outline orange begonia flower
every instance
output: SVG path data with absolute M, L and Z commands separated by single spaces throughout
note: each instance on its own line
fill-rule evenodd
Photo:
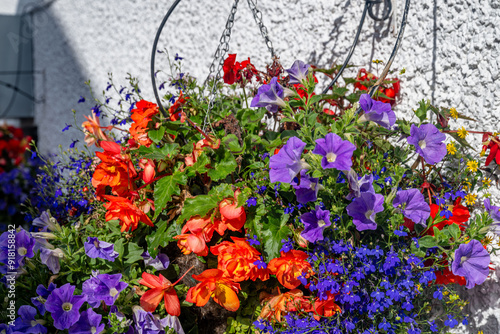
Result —
M 131 117 L 134 122 L 131 126 L 129 130 L 130 134 L 137 144 L 142 145 L 148 147 L 152 144 L 152 142 L 147 133 L 149 123 L 156 114 L 158 114 L 159 110 L 157 105 L 153 103 L 143 100 L 136 103 L 136 108 L 132 110 L 132 115 Z
M 269 279 L 269 269 L 260 269 L 253 263 L 259 260 L 261 253 L 251 246 L 248 243 L 245 238 L 230 237 L 234 242 L 225 241 L 216 246 L 211 246 L 211 253 L 218 256 L 218 269 L 224 271 L 225 276 L 236 282 L 240 282 L 250 279 L 254 281 L 259 278 L 263 281 Z
M 218 269 L 208 269 L 199 275 L 192 275 L 193 278 L 202 282 L 189 289 L 186 297 L 186 301 L 194 303 L 198 306 L 204 306 L 208 301 L 211 296 L 214 301 L 229 311 L 234 312 L 238 309 L 240 305 L 237 293 L 240 289 L 240 285 L 224 277 L 224 272 Z
M 209 147 L 215 150 L 219 148 L 220 146 L 220 139 L 217 139 L 209 135 L 209 139 L 205 138 L 201 140 L 200 140 L 195 144 L 193 144 L 193 152 L 189 155 L 186 156 L 185 159 L 186 166 L 191 166 L 195 163 L 205 147 Z
M 180 305 L 178 297 L 174 287 L 193 267 L 192 267 L 181 276 L 173 285 L 168 279 L 161 275 L 157 276 L 144 272 L 142 274 L 142 279 L 138 282 L 152 289 L 143 294 L 140 300 L 142 309 L 148 312 L 154 312 L 163 298 L 164 300 L 164 306 L 167 313 L 173 316 L 180 316 Z
M 246 221 L 246 215 L 245 210 L 243 206 L 237 207 L 236 195 L 234 199 L 225 199 L 219 203 L 219 209 L 223 223 L 227 225 L 230 230 L 235 231 L 240 230 L 244 225 Z
M 153 160 L 149 159 L 142 159 L 139 161 L 139 165 L 143 170 L 142 178 L 145 183 L 148 184 L 152 182 L 155 176 L 155 164 Z
M 100 148 L 100 141 L 108 141 L 112 139 L 106 135 L 102 130 L 103 129 L 111 130 L 112 126 L 102 127 L 100 125 L 100 120 L 93 113 L 89 116 L 83 116 L 88 120 L 84 122 L 83 121 L 82 125 L 85 136 L 84 140 L 89 147 L 93 144 Z
M 262 302 L 264 305 L 262 308 L 259 319 L 264 319 L 270 321 L 275 321 L 280 322 L 281 320 L 282 314 L 286 314 L 290 311 L 291 305 L 293 308 L 293 303 L 295 300 L 302 299 L 303 295 L 303 292 L 297 289 L 295 289 L 288 292 L 283 293 L 279 293 L 278 289 L 278 295 L 271 295 L 270 297 L 264 298 Z
M 305 260 L 309 257 L 305 252 L 297 250 L 292 250 L 286 253 L 281 252 L 281 257 L 271 260 L 268 266 L 268 268 L 272 274 L 276 275 L 279 282 L 288 289 L 294 289 L 302 283 L 297 278 L 302 275 L 307 278 L 312 274 L 312 266 Z
M 142 222 L 150 226 L 154 226 L 152 222 L 148 216 L 136 206 L 127 198 L 104 195 L 104 198 L 111 201 L 103 205 L 107 210 L 105 217 L 106 221 L 115 220 L 120 220 L 121 232 L 128 231 L 131 227 L 133 232 L 138 226 L 138 222 Z
M 177 244 L 183 254 L 187 255 L 193 252 L 199 256 L 208 256 L 208 247 L 206 243 L 202 233 L 197 234 L 183 234 L 175 236 L 174 239 L 178 240 Z
M 313 305 L 315 314 L 314 317 L 316 320 L 320 320 L 320 316 L 329 317 L 333 316 L 337 313 L 342 312 L 341 308 L 336 304 L 335 303 L 335 298 L 333 294 L 328 293 L 328 296 L 326 300 L 319 300 L 319 298 L 316 298 Z

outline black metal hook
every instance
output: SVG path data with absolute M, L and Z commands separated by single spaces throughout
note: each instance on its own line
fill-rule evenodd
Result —
M 391 16 L 392 12 L 392 1 L 390 0 L 367 0 L 368 10 L 368 14 L 373 20 L 378 21 L 383 21 L 387 19 Z M 375 4 L 380 4 L 382 3 L 386 4 L 385 5 L 383 9 L 383 13 L 384 13 L 382 17 L 377 17 L 373 12 L 373 8 Z

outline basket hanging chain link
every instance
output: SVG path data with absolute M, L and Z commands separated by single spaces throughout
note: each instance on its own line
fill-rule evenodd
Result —
M 268 31 L 262 20 L 262 15 L 261 11 L 257 8 L 257 0 L 247 0 L 249 6 L 253 14 L 254 18 L 256 22 L 259 27 L 260 31 L 271 54 L 273 59 L 274 59 L 276 55 L 274 50 L 273 45 L 269 37 Z
M 229 43 L 231 36 L 231 31 L 234 25 L 235 13 L 236 15 L 239 0 L 235 0 L 230 13 L 224 30 L 220 39 L 220 42 L 214 56 L 213 62 L 210 66 L 209 70 L 209 74 L 205 82 L 203 92 L 208 82 L 215 72 L 215 76 L 213 80 L 213 85 L 208 97 L 209 99 L 207 111 L 204 119 L 203 128 L 204 132 L 209 122 L 209 114 L 213 107 L 214 101 L 216 96 L 217 84 L 221 78 L 224 61 L 225 56 L 229 50 Z

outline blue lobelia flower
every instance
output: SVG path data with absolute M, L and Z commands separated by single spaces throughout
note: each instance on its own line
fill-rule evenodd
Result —
M 359 118 L 358 122 L 372 121 L 378 124 L 383 127 L 388 129 L 393 126 L 396 120 L 396 116 L 389 103 L 386 103 L 372 99 L 369 94 L 361 94 L 359 102 L 361 107 L 364 111 L 364 114 Z
M 37 314 L 37 310 L 33 307 L 26 305 L 21 305 L 18 311 L 18 315 L 21 316 L 15 320 L 14 325 L 12 329 L 14 333 L 26 333 L 43 334 L 47 333 L 47 329 L 42 324 L 46 322 L 43 320 L 35 320 L 35 315 Z
M 360 197 L 357 198 L 350 204 L 346 208 L 349 215 L 353 218 L 353 222 L 356 227 L 358 231 L 371 230 L 375 230 L 377 226 L 375 219 L 376 213 L 384 211 L 383 205 L 384 199 L 383 195 L 371 193 L 371 192 L 360 193 Z
M 422 124 L 419 128 L 412 123 L 410 131 L 411 135 L 407 138 L 407 142 L 415 147 L 417 153 L 424 158 L 425 162 L 432 165 L 441 161 L 445 156 L 447 152 L 446 145 L 444 141 L 446 138 L 445 134 L 441 133 L 433 124 Z
M 291 137 L 278 153 L 271 157 L 269 165 L 270 169 L 269 176 L 272 183 L 276 182 L 291 183 L 293 179 L 301 170 L 311 168 L 308 164 L 301 160 L 301 156 L 306 144 L 297 137 Z
M 119 255 L 114 249 L 114 245 L 103 241 L 99 241 L 97 237 L 88 237 L 87 242 L 84 243 L 85 252 L 88 257 L 93 258 L 99 258 L 107 260 L 113 262 Z
M 292 84 L 299 84 L 303 83 L 303 81 L 307 80 L 307 76 L 309 71 L 310 65 L 303 62 L 299 60 L 297 60 L 293 63 L 291 68 L 286 70 L 288 72 L 289 76 L 289 83 Z
M 410 189 L 398 191 L 393 202 L 393 205 L 395 208 L 400 207 L 403 215 L 407 218 L 412 220 L 413 222 L 426 226 L 426 221 L 430 215 L 430 209 L 429 205 L 425 202 L 425 198 L 418 189 Z
M 489 273 L 490 254 L 485 250 L 480 242 L 474 239 L 466 244 L 461 244 L 455 252 L 454 259 L 452 263 L 452 271 L 454 275 L 465 277 L 467 282 L 466 287 L 469 289 L 473 288 L 476 284 L 479 285 L 485 281 Z
M 56 288 L 47 299 L 45 306 L 46 310 L 51 313 L 54 323 L 54 327 L 60 330 L 68 329 L 79 320 L 80 316 L 79 308 L 80 308 L 86 300 L 87 296 L 74 296 L 73 294 L 76 287 L 71 285 L 70 282 L 58 288 Z
M 101 324 L 102 315 L 95 313 L 91 308 L 82 312 L 78 321 L 73 325 L 69 329 L 69 334 L 83 334 L 96 333 L 100 333 L 105 329 L 105 324 Z
M 264 85 L 259 88 L 256 96 L 252 99 L 251 103 L 251 107 L 265 107 L 269 112 L 276 113 L 280 107 L 285 108 L 286 104 L 284 100 L 285 95 L 285 91 L 283 87 L 277 82 L 278 78 L 274 76 L 271 80 L 269 84 Z
M 317 144 L 312 152 L 319 155 L 323 156 L 321 163 L 322 168 L 325 169 L 334 168 L 338 170 L 349 171 L 352 165 L 352 160 L 351 160 L 353 153 L 356 149 L 356 146 L 347 140 L 343 140 L 336 134 L 332 133 L 328 133 L 325 138 L 316 139 L 316 144 Z
M 319 206 L 316 206 L 315 209 L 301 215 L 300 218 L 301 221 L 304 225 L 304 229 L 301 234 L 302 237 L 310 242 L 314 243 L 318 241 L 323 240 L 323 232 L 325 228 L 331 225 L 330 216 L 330 211 L 326 210 L 322 210 Z
M 305 204 L 309 202 L 313 202 L 317 200 L 317 195 L 319 190 L 324 187 L 319 183 L 319 179 L 311 177 L 307 174 L 307 170 L 304 169 L 300 171 L 300 183 L 292 182 L 293 187 L 294 187 L 297 200 L 300 204 Z

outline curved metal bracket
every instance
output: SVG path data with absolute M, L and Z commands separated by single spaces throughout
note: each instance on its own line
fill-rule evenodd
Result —
M 163 115 L 163 116 L 167 117 L 168 115 L 166 111 L 162 106 L 157 87 L 156 83 L 155 62 L 156 55 L 158 42 L 162 31 L 168 19 L 174 10 L 181 0 L 176 0 L 174 4 L 170 7 L 159 27 L 154 41 L 153 46 L 151 58 L 151 78 L 153 86 L 153 91 L 159 108 Z

